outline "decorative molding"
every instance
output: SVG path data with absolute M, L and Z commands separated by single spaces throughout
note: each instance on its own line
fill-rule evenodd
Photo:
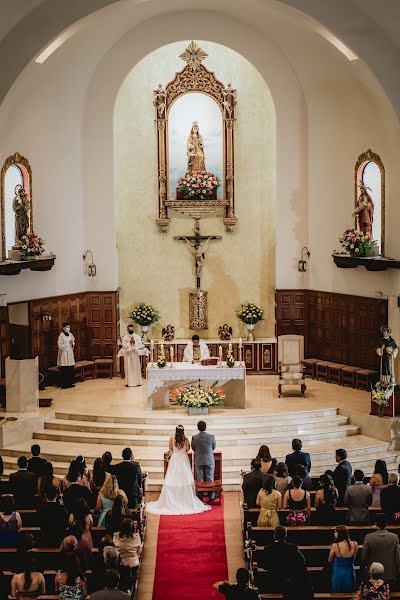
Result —
M 375 153 L 370 149 L 359 156 L 355 165 L 354 178 L 354 204 L 355 208 L 358 206 L 359 191 L 360 171 L 361 167 L 365 166 L 368 162 L 375 162 L 380 169 L 381 177 L 381 255 L 384 256 L 385 248 L 385 169 L 382 161 L 379 155 Z M 358 225 L 357 218 L 355 215 L 355 229 Z
M 236 97 L 236 92 L 229 83 L 226 88 L 201 62 L 208 56 L 193 40 L 180 56 L 187 63 L 182 71 L 176 73 L 174 79 L 164 87 L 161 83 L 154 92 L 153 102 L 155 109 L 155 121 L 157 125 L 158 173 L 158 216 L 156 223 L 160 230 L 165 232 L 170 224 L 168 209 L 173 209 L 197 219 L 221 208 L 225 211 L 223 221 L 227 231 L 232 231 L 237 222 L 235 214 L 234 191 L 234 132 Z M 218 201 L 196 201 L 168 199 L 168 115 L 172 105 L 180 96 L 192 92 L 203 93 L 213 98 L 220 108 L 223 125 L 223 134 L 224 200 Z
M 2 166 L 0 177 L 0 201 L 1 223 L 1 236 L 2 256 L 4 261 L 7 257 L 5 226 L 5 177 L 7 170 L 13 165 L 21 166 L 24 179 L 24 187 L 26 192 L 26 183 L 29 183 L 29 230 L 33 231 L 32 189 L 32 171 L 28 159 L 17 152 L 15 154 L 8 157 Z

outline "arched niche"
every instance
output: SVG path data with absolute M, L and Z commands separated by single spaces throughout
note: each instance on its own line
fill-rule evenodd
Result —
M 355 210 L 359 205 L 360 199 L 364 185 L 368 193 L 374 204 L 373 210 L 372 237 L 377 243 L 380 255 L 384 256 L 385 248 L 385 171 L 383 163 L 379 155 L 369 149 L 359 156 L 355 166 Z M 359 229 L 359 219 L 356 213 L 355 218 L 355 227 Z
M 33 227 L 32 208 L 32 171 L 28 159 L 17 152 L 13 155 L 7 158 L 2 167 L 0 177 L 1 201 L 1 231 L 2 253 L 2 260 L 5 260 L 9 251 L 15 243 L 14 227 L 15 221 L 12 204 L 15 193 L 15 185 L 22 185 L 27 193 L 29 202 L 29 230 L 31 231 Z

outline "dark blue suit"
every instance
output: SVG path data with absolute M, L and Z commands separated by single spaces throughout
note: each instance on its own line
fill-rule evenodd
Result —
M 294 452 L 286 456 L 285 462 L 288 468 L 289 475 L 292 477 L 295 475 L 295 466 L 299 464 L 304 465 L 307 475 L 311 470 L 311 458 L 309 453 L 300 451 L 294 451 Z

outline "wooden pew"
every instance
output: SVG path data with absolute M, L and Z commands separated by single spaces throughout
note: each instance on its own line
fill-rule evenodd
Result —
M 57 570 L 46 569 L 42 571 L 45 579 L 46 585 L 46 592 L 49 594 L 56 594 L 54 585 L 54 581 Z M 3 571 L 2 585 L 5 585 L 8 594 L 12 593 L 11 592 L 11 581 L 14 574 L 11 570 Z M 93 572 L 89 570 L 85 573 L 87 580 L 88 589 L 94 589 L 93 584 Z M 58 594 L 56 597 L 58 598 Z
M 355 592 L 350 592 L 348 593 L 316 593 L 313 597 L 317 600 L 321 599 L 326 600 L 332 599 L 333 600 L 351 600 L 355 597 Z M 275 599 L 282 599 L 284 595 L 280 594 L 260 594 L 260 598 L 264 600 Z M 393 598 L 400 598 L 400 592 L 391 592 L 390 597 Z
M 260 593 L 265 593 L 269 591 L 276 591 L 276 581 L 272 573 L 258 567 L 256 563 L 253 566 L 253 580 L 254 586 L 258 589 Z M 330 576 L 322 566 L 316 567 L 307 567 L 307 571 L 312 583 L 315 592 L 319 593 L 324 592 L 329 592 L 330 586 Z M 358 579 L 360 576 L 360 570 L 359 566 L 355 566 L 356 571 L 357 585 L 358 587 Z
M 287 538 L 289 543 L 294 543 L 300 546 L 325 545 L 330 545 L 333 541 L 334 526 L 306 526 L 302 527 L 287 527 Z M 246 539 L 255 542 L 256 546 L 264 546 L 273 543 L 273 528 L 262 528 L 254 527 L 249 523 L 246 529 Z M 376 530 L 376 526 L 352 526 L 348 525 L 351 539 L 362 545 L 365 535 Z M 400 536 L 400 525 L 391 525 L 386 528 Z
M 33 548 L 32 553 L 40 571 L 48 569 L 53 570 L 58 570 L 61 566 L 61 555 L 58 548 Z M 0 570 L 7 571 L 14 571 L 16 564 L 17 554 L 15 548 L 0 548 Z M 93 549 L 92 553 L 95 557 L 98 553 L 98 549 Z
M 247 509 L 245 503 L 242 508 L 242 521 L 244 524 L 251 523 L 254 527 L 256 526 L 260 510 L 259 508 Z M 348 507 L 337 507 L 335 511 L 335 521 L 336 525 L 345 524 L 347 525 L 348 511 Z M 381 512 L 381 507 L 370 507 L 369 511 L 370 513 L 370 524 L 375 524 L 376 512 Z M 310 519 L 310 525 L 318 525 L 317 521 L 319 515 L 315 508 L 311 508 Z M 282 509 L 278 511 L 279 518 L 282 525 L 286 525 L 286 516 L 290 509 Z
M 314 546 L 299 546 L 299 550 L 304 556 L 306 560 L 307 566 L 314 567 L 327 565 L 330 547 L 329 545 L 316 545 Z M 249 562 L 251 568 L 255 562 L 260 566 L 264 547 L 260 546 L 256 546 L 250 549 L 249 556 Z M 363 545 L 359 545 L 356 560 L 356 564 L 359 564 Z

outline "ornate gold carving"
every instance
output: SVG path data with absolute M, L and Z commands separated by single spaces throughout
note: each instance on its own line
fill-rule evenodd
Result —
M 201 290 L 197 290 L 189 293 L 189 328 L 193 330 L 204 330 L 208 329 L 208 303 L 207 292 Z
M 193 40 L 182 54 L 178 57 L 186 62 L 189 68 L 194 71 L 200 66 L 203 61 L 208 55 L 205 51 L 203 51 Z
M 174 79 L 164 87 L 161 83 L 154 92 L 155 120 L 157 124 L 159 217 L 156 224 L 165 232 L 168 215 L 168 208 L 172 208 L 197 219 L 220 208 L 225 209 L 224 222 L 227 231 L 232 231 L 237 221 L 234 204 L 234 140 L 233 136 L 235 119 L 236 92 L 229 83 L 226 88 L 201 62 L 208 56 L 193 40 L 188 47 L 180 56 L 187 64 L 182 71 L 176 73 Z M 208 201 L 193 201 L 168 199 L 168 139 L 167 135 L 168 127 L 168 113 L 174 101 L 181 96 L 190 92 L 198 92 L 206 94 L 213 98 L 220 108 L 223 121 L 224 137 L 224 200 Z
M 27 192 L 27 183 L 29 186 L 29 230 L 32 231 L 33 227 L 32 196 L 32 171 L 28 159 L 16 152 L 15 154 L 7 158 L 2 167 L 0 177 L 0 200 L 1 222 L 1 233 L 2 255 L 2 260 L 5 260 L 7 251 L 6 246 L 5 223 L 5 176 L 7 171 L 12 165 L 16 165 L 20 167 L 24 178 L 24 187 Z
M 376 163 L 380 170 L 381 176 L 381 255 L 384 256 L 385 244 L 385 169 L 380 156 L 368 149 L 367 151 L 359 156 L 355 165 L 354 178 L 354 198 L 355 208 L 357 208 L 359 195 L 360 168 L 368 162 L 372 162 Z M 355 227 L 357 227 L 357 216 L 355 216 Z
M 246 349 L 245 351 L 244 360 L 246 365 L 252 365 L 252 352 L 250 349 Z

